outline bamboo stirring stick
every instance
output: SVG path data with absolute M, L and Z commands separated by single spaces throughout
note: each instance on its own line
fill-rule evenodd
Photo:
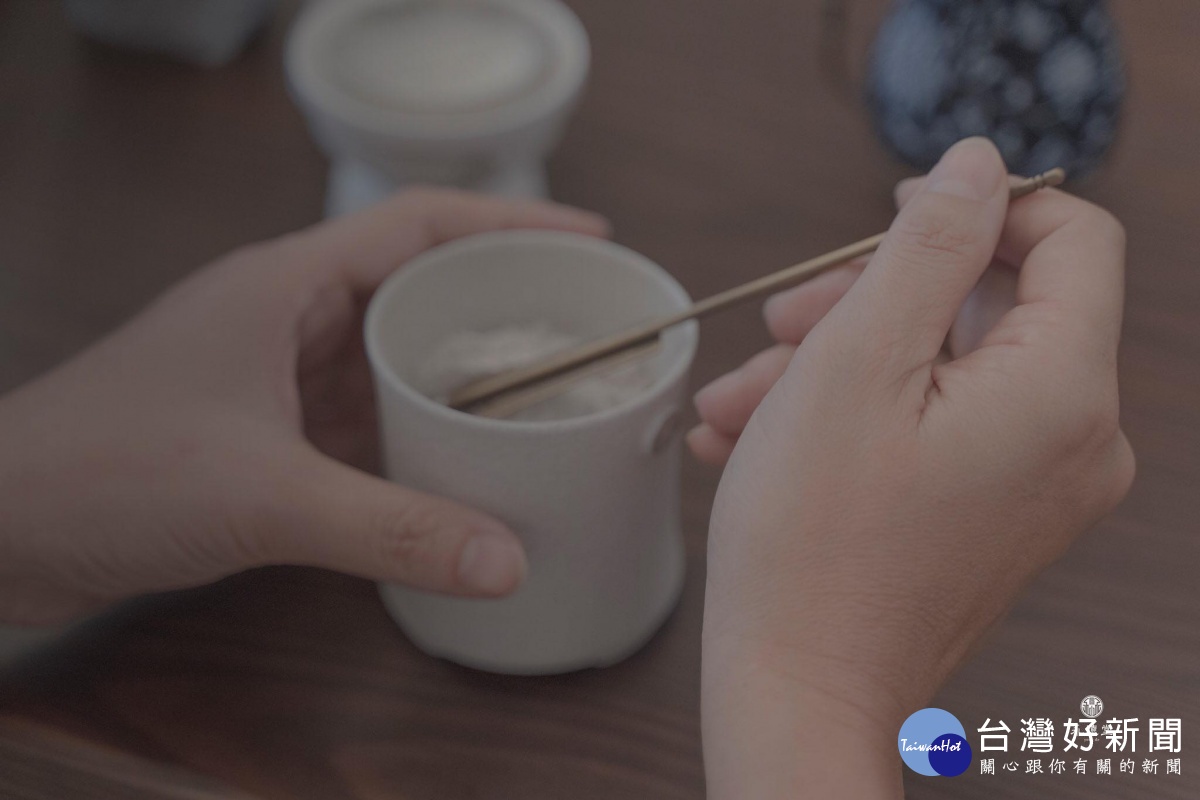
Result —
M 506 371 L 468 383 L 450 394 L 448 405 L 453 409 L 471 411 L 480 404 L 507 393 L 528 388 L 626 350 L 653 342 L 665 329 L 692 319 L 698 319 L 741 302 L 802 283 L 833 267 L 874 251 L 882 242 L 885 234 L 881 233 L 706 298 L 679 312 L 562 351 L 525 367 Z M 1059 186 L 1065 179 L 1064 169 L 1055 168 L 1040 175 L 1015 182 L 1010 188 L 1010 200 L 1016 200 L 1046 187 Z M 574 380 L 565 380 L 556 386 L 565 386 Z M 554 391 L 538 398 L 553 396 Z
M 608 373 L 657 351 L 662 340 L 657 336 L 648 342 L 624 349 L 612 354 L 521 388 L 499 393 L 490 399 L 480 401 L 470 406 L 470 412 L 478 416 L 496 418 L 507 418 L 520 411 L 562 394 L 576 383 L 587 378 Z

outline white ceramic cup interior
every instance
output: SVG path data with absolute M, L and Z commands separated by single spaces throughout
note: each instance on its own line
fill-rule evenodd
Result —
M 477 507 L 508 524 L 523 541 L 531 566 L 525 583 L 513 596 L 498 600 L 457 599 L 383 583 L 380 592 L 390 613 L 418 646 L 432 654 L 489 671 L 539 674 L 610 664 L 633 652 L 652 635 L 673 608 L 683 583 L 684 559 L 679 512 L 680 439 L 676 426 L 686 399 L 686 380 L 699 335 L 693 322 L 666 331 L 659 351 L 648 363 L 655 379 L 646 392 L 621 405 L 585 416 L 542 422 L 495 420 L 460 413 L 432 401 L 415 388 L 431 349 L 454 333 L 538 322 L 583 338 L 592 338 L 687 307 L 691 299 L 678 283 L 649 259 L 611 242 L 579 235 L 539 231 L 508 231 L 465 238 L 424 253 L 392 275 L 372 298 L 365 322 L 366 345 L 376 383 L 386 474 L 395 481 Z

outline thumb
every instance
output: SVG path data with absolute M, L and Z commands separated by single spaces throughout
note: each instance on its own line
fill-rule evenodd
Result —
M 1008 201 L 1008 175 L 998 151 L 987 139 L 973 138 L 957 143 L 944 156 L 912 198 L 906 202 L 862 275 L 846 296 L 835 324 L 844 326 L 843 341 L 858 341 L 871 350 L 859 363 L 882 369 L 892 377 L 903 377 L 934 361 L 964 300 L 991 261 L 1003 227 Z
M 413 490 L 322 457 L 304 476 L 289 506 L 286 523 L 267 534 L 274 538 L 267 548 L 273 561 L 318 566 L 378 580 L 398 582 L 419 589 L 461 596 L 494 597 L 510 594 L 524 581 L 527 565 L 521 542 L 511 530 L 492 517 L 446 499 Z

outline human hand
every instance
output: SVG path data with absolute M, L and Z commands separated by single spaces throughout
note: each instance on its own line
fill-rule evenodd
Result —
M 252 566 L 277 563 L 314 565 L 447 593 L 484 596 L 506 595 L 522 581 L 526 562 L 517 537 L 498 521 L 449 501 L 412 491 L 368 474 L 377 462 L 373 391 L 361 337 L 361 317 L 370 294 L 388 274 L 422 250 L 463 235 L 505 228 L 552 228 L 605 236 L 608 224 L 596 215 L 552 204 L 506 201 L 447 190 L 411 190 L 365 212 L 235 252 L 179 284 L 125 326 L 59 368 L 0 400 L 0 620 L 31 624 L 59 621 L 132 594 L 199 585 Z
M 894 736 L 906 715 L 925 705 L 986 630 L 1005 613 L 1023 587 L 1124 496 L 1134 476 L 1133 452 L 1119 427 L 1116 360 L 1122 309 L 1124 246 L 1123 229 L 1108 213 L 1062 192 L 1044 191 L 1008 206 L 1006 176 L 995 148 L 978 138 L 957 145 L 923 183 L 901 187 L 902 209 L 879 250 L 866 265 L 842 270 L 770 300 L 766 313 L 771 330 L 783 343 L 701 391 L 695 400 L 703 423 L 688 436 L 693 452 L 706 461 L 727 462 L 711 520 L 704 632 L 704 735 L 711 797 L 795 796 L 800 785 L 814 796 L 894 795 L 900 783 Z M 833 743 L 848 744 L 858 758 L 839 761 Z M 938 357 L 948 333 L 952 361 Z

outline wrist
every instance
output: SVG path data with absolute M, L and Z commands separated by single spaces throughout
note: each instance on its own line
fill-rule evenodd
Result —
M 790 665 L 766 649 L 729 647 L 705 640 L 702 678 L 704 747 L 709 800 L 812 797 L 880 800 L 903 797 L 901 762 L 896 750 L 896 736 L 904 715 L 895 700 L 866 689 L 847 697 L 848 684 L 825 684 L 799 667 Z
M 832 578 L 811 572 L 799 577 L 794 570 L 776 577 L 756 569 L 754 581 L 720 581 L 722 564 L 711 565 L 711 555 L 703 634 L 706 657 L 740 671 L 753 663 L 755 671 L 786 684 L 822 694 L 865 713 L 877 723 L 896 731 L 908 714 L 926 705 L 966 653 L 958 637 L 946 635 L 955 629 L 955 619 L 937 619 L 935 608 L 914 621 L 910 602 L 858 576 Z M 750 574 L 743 563 L 741 575 Z

